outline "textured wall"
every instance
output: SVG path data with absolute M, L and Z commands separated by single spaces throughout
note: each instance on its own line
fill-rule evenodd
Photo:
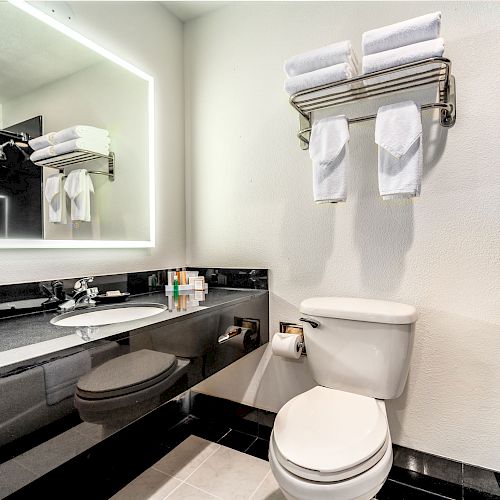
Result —
M 420 313 L 409 381 L 402 397 L 388 404 L 392 436 L 396 443 L 482 466 L 500 469 L 500 369 L 500 303 L 499 136 L 500 114 L 498 58 L 500 47 L 500 3 L 373 2 L 263 3 L 233 5 L 188 23 L 185 31 L 187 107 L 187 162 L 188 258 L 191 265 L 259 266 L 271 268 L 272 324 L 275 329 L 279 320 L 297 320 L 300 300 L 315 295 L 341 295 L 380 298 L 415 304 Z M 350 37 L 359 53 L 362 31 L 440 9 L 442 13 L 447 56 L 453 60 L 458 96 L 458 122 L 448 133 L 432 124 L 432 116 L 425 115 L 425 169 L 421 199 L 408 202 L 382 202 L 377 191 L 377 168 L 373 121 L 352 127 L 348 202 L 342 205 L 313 205 L 309 155 L 299 149 L 295 136 L 299 122 L 282 89 L 284 60 L 291 54 Z M 284 380 L 263 376 L 264 384 L 274 384 L 277 394 Z M 251 385 L 260 382 L 253 375 Z M 243 399 L 246 386 L 241 380 Z
M 183 55 L 182 24 L 158 3 L 148 2 L 70 2 L 74 13 L 70 26 L 153 76 L 156 84 L 156 222 L 157 244 L 155 249 L 26 250 L 0 250 L 0 284 L 50 279 L 56 277 L 70 277 L 86 275 L 116 273 L 181 265 L 185 260 L 184 144 L 183 67 Z

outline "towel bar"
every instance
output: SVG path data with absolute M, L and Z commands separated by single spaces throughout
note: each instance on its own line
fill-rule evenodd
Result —
M 451 72 L 451 60 L 440 57 L 436 57 L 399 66 L 341 81 L 304 90 L 295 94 L 290 97 L 290 103 L 299 113 L 299 128 L 298 136 L 302 150 L 308 149 L 312 112 L 368 99 L 390 95 L 394 93 L 435 84 L 438 85 L 438 101 L 421 105 L 421 109 L 440 109 L 440 124 L 445 127 L 452 127 L 456 120 L 456 109 L 455 80 Z M 348 118 L 349 123 L 356 123 L 376 119 L 376 114 Z
M 115 156 L 113 152 L 111 152 L 107 155 L 103 155 L 98 153 L 85 150 L 78 150 L 71 153 L 56 156 L 35 162 L 36 166 L 55 168 L 63 172 L 66 167 L 76 165 L 85 162 L 104 158 L 107 159 L 108 165 L 108 171 L 88 170 L 90 174 L 104 175 L 108 176 L 111 181 L 114 181 L 115 171 L 114 173 Z

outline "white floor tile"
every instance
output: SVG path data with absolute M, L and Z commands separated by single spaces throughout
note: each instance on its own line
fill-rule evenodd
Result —
M 250 500 L 286 500 L 284 495 L 281 491 L 271 471 L 269 471 L 263 482 L 259 486 L 250 498 Z
M 113 500 L 163 500 L 178 486 L 183 483 L 182 482 L 154 469 L 150 468 L 143 473 L 112 497 Z
M 188 478 L 186 482 L 213 495 L 217 496 L 225 500 L 248 500 L 250 496 L 256 489 L 270 470 L 269 464 L 265 461 L 222 446 L 211 456 Z
M 181 480 L 185 480 L 190 475 L 211 455 L 220 448 L 220 445 L 195 436 L 190 436 L 173 450 L 160 460 L 153 465 L 154 468 L 169 475 Z
M 167 498 L 169 500 L 219 500 L 219 497 L 216 497 L 208 493 L 194 487 L 186 483 L 184 483 L 174 490 Z
M 14 492 L 36 479 L 37 475 L 31 472 L 14 460 L 10 460 L 1 464 L 0 465 L 0 498 L 4 498 Z

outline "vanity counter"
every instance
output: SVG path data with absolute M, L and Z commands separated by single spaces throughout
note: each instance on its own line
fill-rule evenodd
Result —
M 53 311 L 25 315 L 0 320 L 0 375 L 18 368 L 27 362 L 31 364 L 53 353 L 85 344 L 102 339 L 112 337 L 120 338 L 121 333 L 127 335 L 131 332 L 177 322 L 192 316 L 205 314 L 268 294 L 267 290 L 213 288 L 205 296 L 205 300 L 198 304 L 188 303 L 185 310 L 166 310 L 154 316 L 122 323 L 93 327 L 89 340 L 82 339 L 82 327 L 62 327 L 51 324 L 50 320 L 59 314 Z M 135 304 L 152 303 L 168 306 L 167 296 L 161 292 L 130 296 L 126 304 Z

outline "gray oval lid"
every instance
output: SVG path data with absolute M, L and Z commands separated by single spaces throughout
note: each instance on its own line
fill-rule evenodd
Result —
M 87 374 L 81 377 L 78 382 L 78 389 L 88 392 L 92 392 L 115 391 L 127 387 L 133 386 L 154 378 L 158 377 L 163 373 L 170 370 L 176 364 L 176 357 L 172 354 L 143 349 L 138 351 L 132 352 L 108 361 L 97 367 Z

